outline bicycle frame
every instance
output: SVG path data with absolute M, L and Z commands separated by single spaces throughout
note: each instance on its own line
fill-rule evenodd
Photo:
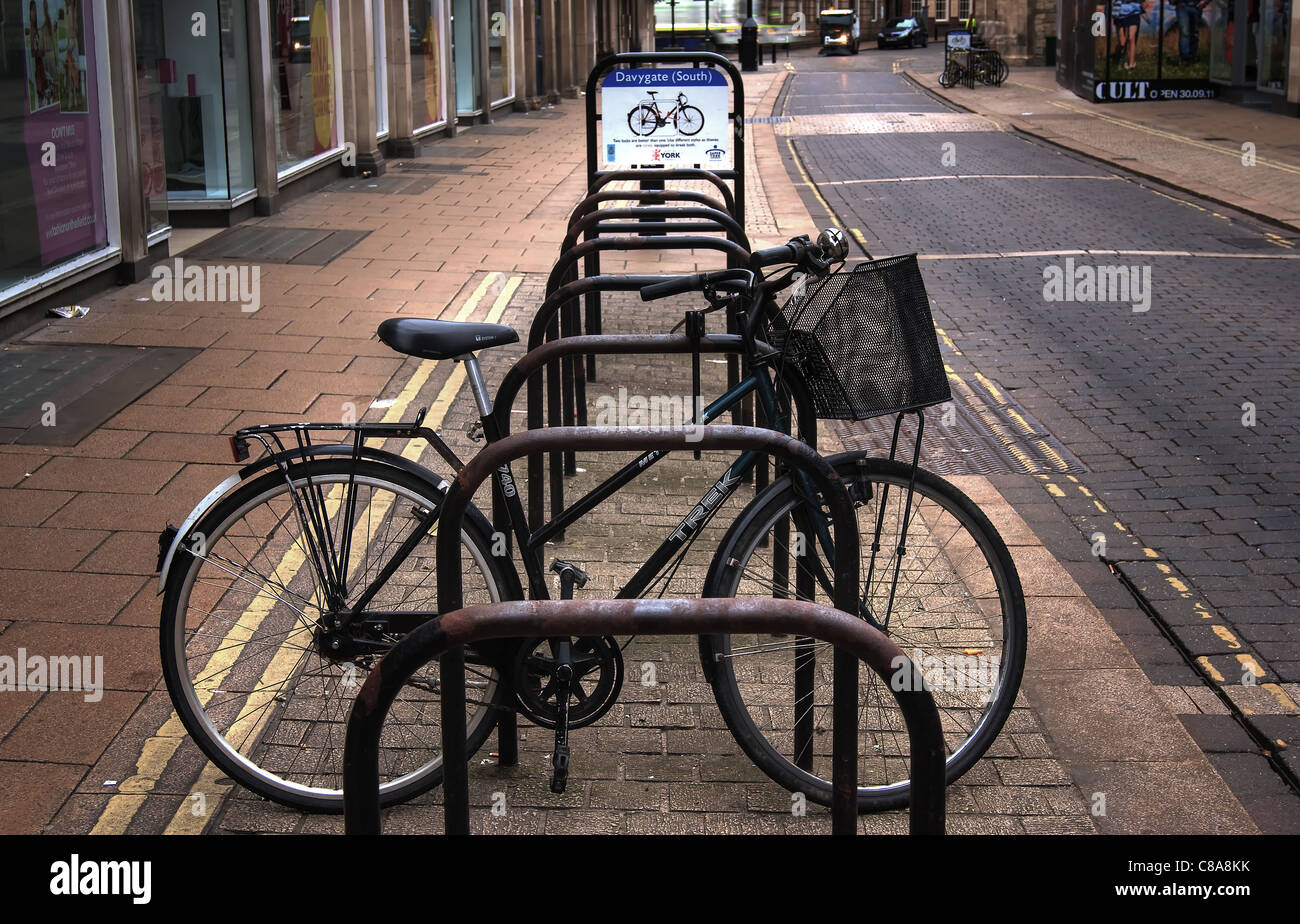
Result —
M 530 529 L 510 464 L 504 465 L 493 474 L 494 491 L 503 504 L 525 571 L 530 599 L 542 600 L 550 597 L 542 556 L 545 544 L 620 490 L 667 455 L 665 451 L 649 449 L 534 531 Z M 741 453 L 616 595 L 621 599 L 638 598 L 652 588 L 665 566 L 692 544 L 709 521 L 762 459 L 760 452 Z M 789 432 L 789 410 L 781 405 L 765 360 L 760 356 L 754 334 L 756 319 L 762 315 L 766 293 L 761 289 L 742 334 L 750 374 L 703 409 L 695 425 L 705 426 L 737 406 L 751 394 L 756 395 L 769 426 L 780 432 Z M 431 509 L 420 518 L 419 523 L 353 605 L 352 613 L 364 613 L 365 607 L 436 525 L 439 511 Z M 472 355 L 465 357 L 467 377 L 480 414 L 480 422 L 489 445 L 506 437 L 503 425 L 495 412 L 477 361 Z M 829 561 L 834 547 L 824 520 L 805 525 L 826 550 Z M 365 613 L 364 621 L 380 621 L 394 628 L 403 614 L 373 613 Z M 799 489 L 809 501 L 815 496 L 810 485 L 796 477 Z M 811 504 L 801 506 L 801 515 L 814 508 Z

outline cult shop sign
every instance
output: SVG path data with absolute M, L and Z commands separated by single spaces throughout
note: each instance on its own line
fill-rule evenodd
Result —
M 607 73 L 601 85 L 601 112 L 603 167 L 609 170 L 643 165 L 732 167 L 732 127 L 729 112 L 730 87 L 724 75 L 714 68 L 620 68 Z

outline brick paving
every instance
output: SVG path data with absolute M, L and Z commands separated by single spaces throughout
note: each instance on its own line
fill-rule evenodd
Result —
M 26 342 L 189 345 L 201 353 L 72 448 L 0 446 L 0 526 L 8 593 L 0 631 L 0 652 L 103 653 L 107 691 L 94 708 L 68 693 L 0 695 L 0 832 L 338 831 L 339 819 L 300 814 L 258 801 L 207 774 L 197 748 L 177 737 L 157 662 L 156 534 L 166 522 L 178 523 L 202 496 L 231 471 L 222 433 L 277 418 L 337 419 L 348 405 L 363 409 L 400 391 L 419 364 L 394 354 L 372 337 L 377 322 L 394 315 L 453 317 L 477 286 L 521 279 L 504 320 L 523 328 L 539 299 L 569 212 L 582 193 L 581 107 L 567 104 L 553 119 L 519 115 L 511 123 L 537 126 L 528 136 L 468 135 L 454 145 L 428 145 L 417 162 L 471 165 L 395 193 L 360 194 L 344 183 L 298 200 L 256 225 L 370 231 L 360 243 L 324 267 L 263 265 L 261 311 L 245 316 L 236 305 L 149 302 L 147 283 L 102 294 L 84 320 L 50 322 L 25 335 Z M 987 511 L 1012 546 L 1030 598 L 1031 652 L 1024 691 L 1001 738 L 949 795 L 949 831 L 995 833 L 1254 829 L 1212 768 L 1171 717 L 1187 703 L 1154 691 L 1087 598 L 989 478 L 967 477 L 958 483 Z M 474 812 L 476 828 L 503 832 L 750 833 L 825 830 L 826 812 L 810 806 L 806 817 L 791 814 L 789 794 L 767 781 L 738 752 L 702 679 L 692 639 L 637 639 L 624 655 L 630 671 L 653 663 L 658 684 L 626 683 L 620 702 L 598 724 L 574 733 L 574 784 L 561 798 L 545 790 L 550 733 L 525 727 L 520 767 L 502 771 L 481 754 L 472 765 L 471 799 L 482 808 L 503 791 L 508 813 Z M 664 511 L 704 492 L 712 466 L 671 458 L 570 532 L 562 553 L 593 566 L 592 594 L 612 591 L 674 518 Z M 778 169 L 777 136 L 770 125 L 753 124 L 747 139 L 764 180 L 752 230 L 756 246 L 814 229 L 795 186 Z M 639 356 L 602 363 L 599 387 L 687 392 L 684 368 Z M 676 272 L 716 265 L 716 254 L 673 253 L 608 257 L 605 270 Z M 1132 762 L 1117 747 L 1098 748 L 1126 710 L 1161 731 Z M 387 814 L 389 831 L 436 831 L 441 815 L 436 792 Z M 605 330 L 663 330 L 665 309 L 632 303 L 610 305 Z M 771 112 L 783 75 L 763 73 L 749 83 L 753 114 Z M 462 392 L 443 425 L 459 452 L 473 452 L 463 433 L 471 407 Z M 573 491 L 612 470 L 614 459 L 583 458 Z M 518 346 L 491 351 L 484 363 L 493 383 L 521 350 Z M 700 547 L 678 575 L 683 588 L 697 587 L 708 553 Z M 864 831 L 901 832 L 906 820 L 893 813 L 863 817 Z M 1127 694 L 1127 707 L 1102 694 L 1080 702 L 1078 685 L 1103 683 Z M 416 401 L 429 404 L 452 372 L 446 362 L 431 375 Z M 1093 815 L 1092 793 L 1111 792 L 1110 815 Z M 207 796 L 207 813 L 196 822 L 190 808 L 194 791 Z M 471 317 L 481 318 L 492 298 L 485 298 Z M 829 428 L 823 450 L 836 448 Z

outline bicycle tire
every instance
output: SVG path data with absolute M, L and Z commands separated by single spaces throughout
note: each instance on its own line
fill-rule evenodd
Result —
M 679 108 L 674 116 L 674 127 L 679 133 L 689 136 L 693 136 L 697 134 L 702 130 L 704 122 L 704 117 L 702 111 L 697 107 L 690 105 L 686 105 Z M 682 120 L 682 116 L 689 111 L 693 112 L 696 115 L 689 121 L 696 126 L 693 131 L 683 127 Z
M 320 564 L 289 495 L 290 479 L 300 500 L 315 484 L 333 518 L 344 508 L 348 478 L 357 486 L 353 522 L 340 515 L 331 520 L 330 535 L 351 535 L 348 595 L 357 594 L 406 535 L 404 517 L 441 504 L 444 492 L 430 480 L 385 461 L 324 457 L 290 464 L 286 475 L 275 468 L 237 487 L 201 517 L 182 540 L 167 577 L 160 629 L 160 651 L 167 688 L 182 724 L 207 757 L 238 783 L 272 801 L 314 812 L 342 812 L 342 751 L 348 712 L 373 658 L 330 659 L 315 640 L 322 623 Z M 439 725 L 436 662 L 396 701 L 381 742 L 381 803 L 386 805 L 406 800 L 436 785 L 442 778 L 440 739 L 434 742 L 432 729 Z M 466 603 L 520 598 L 519 581 L 507 559 L 491 554 L 491 529 L 483 515 L 472 508 L 461 529 L 466 557 Z M 372 609 L 393 612 L 437 609 L 432 535 L 410 556 L 374 598 Z M 495 669 L 472 669 L 467 709 L 467 752 L 473 754 L 491 733 L 504 693 Z
M 658 126 L 658 114 L 655 109 L 645 104 L 640 104 L 628 113 L 628 126 L 634 135 L 645 137 L 653 134 Z
M 947 782 L 964 774 L 992 744 L 1012 709 L 1023 669 L 1027 631 L 1023 595 L 1014 565 L 1004 543 L 982 512 L 962 492 L 932 473 L 918 469 L 898 599 L 884 631 L 911 657 L 922 654 L 920 668 L 957 665 L 948 689 L 933 689 L 948 743 Z M 809 649 L 815 658 L 812 709 L 812 750 L 799 761 L 793 750 L 795 708 L 791 685 L 796 640 L 717 635 L 700 638 L 701 658 L 725 722 L 746 754 L 777 783 L 819 804 L 830 804 L 831 648 L 818 643 Z M 798 496 L 787 475 L 750 502 L 722 540 L 707 576 L 704 596 L 782 595 L 831 602 L 821 587 L 810 594 L 797 584 L 797 538 L 782 545 L 781 524 L 789 528 Z M 876 674 L 864 671 L 860 677 L 859 810 L 905 807 L 909 789 L 907 737 L 891 693 Z M 847 452 L 828 459 L 850 487 L 858 509 L 865 564 L 881 510 L 895 524 L 902 511 L 911 466 Z M 880 535 L 887 562 L 877 560 L 874 575 L 892 574 L 896 533 L 886 524 Z M 777 590 L 766 569 L 783 558 L 796 587 Z M 874 614 L 879 615 L 890 582 L 874 579 L 865 594 Z M 984 567 L 969 571 L 972 554 L 982 558 Z

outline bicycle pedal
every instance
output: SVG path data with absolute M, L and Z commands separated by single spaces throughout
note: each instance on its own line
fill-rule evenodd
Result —
M 565 792 L 567 785 L 571 753 L 568 745 L 561 745 L 556 747 L 553 759 L 553 766 L 554 770 L 550 784 L 550 792 L 560 794 Z
M 474 421 L 467 427 L 466 434 L 471 441 L 480 442 L 484 439 L 484 431 L 482 421 Z

